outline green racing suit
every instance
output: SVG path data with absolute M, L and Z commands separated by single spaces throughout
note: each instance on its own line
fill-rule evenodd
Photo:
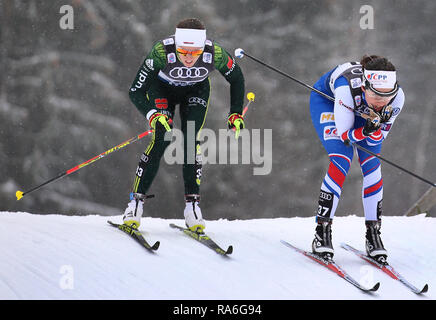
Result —
M 206 40 L 204 51 L 194 65 L 189 68 L 184 66 L 178 58 L 175 48 L 174 37 L 169 38 L 156 42 L 150 52 L 145 58 L 130 88 L 129 96 L 134 105 L 147 120 L 156 112 L 166 115 L 171 128 L 176 106 L 179 105 L 179 111 L 181 122 L 181 129 L 184 135 L 184 155 L 183 174 L 185 190 L 185 195 L 194 194 L 199 194 L 202 170 L 201 165 L 201 153 L 198 139 L 200 131 L 204 125 L 209 106 L 210 86 L 209 73 L 216 68 L 230 84 L 230 114 L 236 113 L 242 114 L 244 95 L 244 80 L 243 73 L 233 57 L 218 44 L 210 40 Z M 151 140 L 145 152 L 141 156 L 136 172 L 132 192 L 146 195 L 157 173 L 161 159 L 166 148 L 171 143 L 170 139 L 164 139 L 166 130 L 158 121 Z M 189 122 L 194 123 L 195 143 L 188 143 L 187 127 Z M 188 159 L 195 159 L 194 163 L 189 163 Z

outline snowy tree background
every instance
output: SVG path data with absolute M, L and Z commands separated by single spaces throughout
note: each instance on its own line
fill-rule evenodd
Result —
M 436 39 L 434 35 L 436 2 L 396 0 L 370 1 L 327 0 L 317 1 L 293 0 L 254 1 L 240 0 L 202 1 L 80 0 L 48 1 L 0 0 L 0 209 L 46 214 L 60 212 L 70 215 L 93 214 L 110 215 L 121 214 L 126 205 L 139 157 L 149 143 L 147 138 L 16 201 L 15 191 L 29 189 L 147 129 L 146 121 L 128 99 L 128 89 L 145 55 L 156 41 L 173 33 L 177 22 L 188 17 L 199 17 L 206 25 L 209 37 L 216 40 L 231 53 L 238 47 L 309 84 L 313 84 L 321 75 L 340 63 L 357 60 L 364 54 L 378 54 L 388 56 L 397 67 L 400 83 L 406 94 L 406 105 L 383 146 L 383 156 L 433 181 L 436 150 L 435 138 L 436 99 L 432 92 L 436 86 Z M 206 219 L 233 218 L 247 219 L 314 215 L 321 181 L 327 168 L 328 160 L 312 126 L 309 114 L 309 90 L 248 59 L 238 60 L 246 78 L 246 91 L 254 91 L 257 97 L 245 119 L 248 129 L 273 129 L 273 168 L 269 175 L 253 176 L 253 165 L 205 165 L 203 169 L 202 208 Z M 184 204 L 181 165 L 168 165 L 163 162 L 150 192 L 157 196 L 147 204 L 145 215 L 154 217 L 181 218 Z M 384 215 L 402 215 L 428 189 L 427 185 L 384 163 Z M 205 127 L 215 130 L 226 128 L 226 117 L 229 107 L 229 86 L 219 72 L 212 74 L 212 95 Z M 337 215 L 362 214 L 360 169 L 355 159 L 345 184 Z M 65 4 L 74 8 L 74 30 L 63 30 L 58 23 L 63 15 L 59 10 Z M 361 29 L 362 5 L 371 5 L 374 9 L 374 29 Z

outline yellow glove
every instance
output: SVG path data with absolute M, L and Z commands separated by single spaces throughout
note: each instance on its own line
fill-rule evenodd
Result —
M 240 132 L 240 130 L 245 128 L 245 126 L 243 116 L 237 113 L 232 113 L 234 114 L 230 114 L 228 118 L 228 127 L 236 132 L 235 135 L 235 139 L 238 139 Z
M 156 128 L 156 122 L 159 121 L 168 132 L 171 131 L 171 128 L 167 120 L 168 118 L 169 117 L 165 115 L 158 112 L 155 112 L 150 118 L 149 123 L 151 128 L 155 130 Z

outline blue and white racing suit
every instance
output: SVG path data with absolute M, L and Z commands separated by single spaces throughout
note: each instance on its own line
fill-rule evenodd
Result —
M 357 113 L 364 113 L 369 114 L 369 108 L 365 100 L 364 93 L 361 88 L 362 66 L 356 62 L 350 62 L 338 66 L 324 75 L 315 83 L 314 87 L 319 90 L 334 98 L 334 102 L 327 99 L 316 92 L 312 92 L 310 98 L 310 110 L 312 122 L 321 141 L 328 154 L 330 161 L 327 172 L 322 182 L 317 217 L 333 219 L 341 194 L 344 181 L 351 165 L 354 153 L 354 147 L 344 145 L 344 140 L 348 139 L 352 142 L 360 145 L 376 154 L 381 152 L 382 143 L 387 136 L 395 120 L 401 111 L 405 98 L 403 91 L 400 87 L 398 94 L 388 103 L 393 107 L 392 117 L 386 122 L 381 124 L 381 128 L 369 136 L 363 135 L 363 129 L 366 120 Z M 363 176 L 362 196 L 365 219 L 369 221 L 379 220 L 381 215 L 383 194 L 383 182 L 379 159 L 363 151 L 356 149 Z

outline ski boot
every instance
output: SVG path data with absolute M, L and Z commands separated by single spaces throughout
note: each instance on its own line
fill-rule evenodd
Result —
M 317 255 L 326 260 L 333 260 L 334 250 L 332 244 L 332 232 L 331 230 L 332 220 L 318 217 L 317 220 L 317 225 L 315 231 L 315 237 L 312 243 L 312 252 Z
M 381 264 L 387 264 L 387 252 L 383 245 L 380 235 L 381 221 L 380 220 L 376 221 L 365 221 L 366 227 L 366 251 L 368 256 L 372 258 Z
M 199 206 L 200 196 L 195 194 L 191 194 L 189 195 L 185 195 L 185 207 L 184 211 L 185 223 L 187 227 L 192 231 L 199 233 L 203 233 L 205 228 L 205 221 L 203 220 L 201 210 Z
M 128 226 L 134 229 L 138 229 L 140 225 L 140 221 L 143 213 L 143 206 L 144 200 L 147 196 L 143 194 L 137 193 L 131 193 L 130 198 L 131 199 L 126 209 L 125 210 L 123 218 L 123 223 Z

